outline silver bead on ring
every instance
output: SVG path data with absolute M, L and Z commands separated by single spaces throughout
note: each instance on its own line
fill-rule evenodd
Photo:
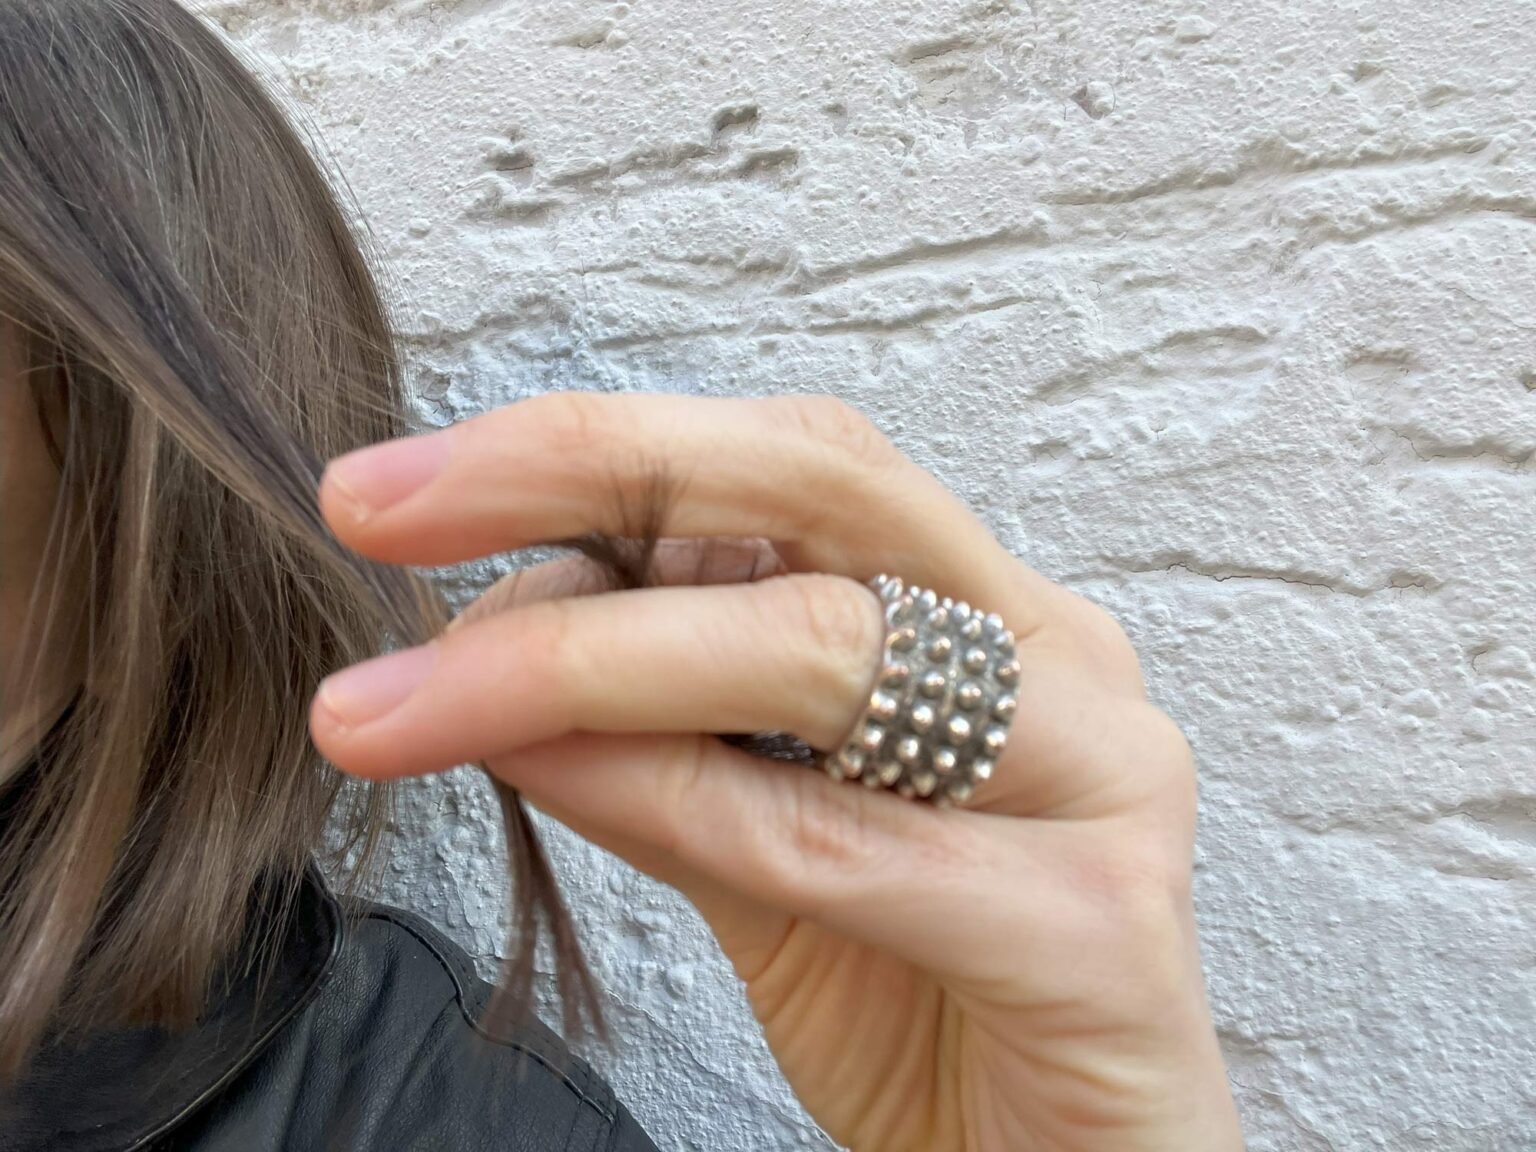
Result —
M 900 578 L 881 573 L 868 582 L 881 598 L 889 630 L 882 648 L 876 682 L 866 707 L 837 749 L 821 758 L 824 769 L 834 778 L 891 790 L 906 798 L 947 806 L 966 803 L 992 775 L 1017 710 L 1016 689 L 1021 668 L 1015 656 L 1015 638 L 997 614 L 984 614 L 927 589 L 905 585 Z

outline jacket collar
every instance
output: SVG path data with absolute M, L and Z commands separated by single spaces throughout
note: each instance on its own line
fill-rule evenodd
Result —
M 152 1028 L 118 1028 L 45 1045 L 20 1083 L 0 1092 L 0 1142 L 10 1152 L 129 1152 L 149 1147 L 233 1081 L 318 994 L 345 940 L 345 918 L 314 862 L 306 867 L 293 902 L 253 918 L 247 941 L 274 940 L 270 967 L 240 963 L 250 953 L 244 948 L 216 986 L 226 990 L 199 1024 L 189 1031 L 174 1033 Z

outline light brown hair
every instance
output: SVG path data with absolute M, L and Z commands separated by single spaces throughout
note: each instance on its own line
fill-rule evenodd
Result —
M 438 594 L 411 573 L 366 562 L 337 546 L 318 515 L 314 492 L 326 459 L 406 431 L 399 359 L 375 281 L 322 170 L 256 79 L 216 34 L 172 0 L 0 0 L 0 314 L 26 331 L 30 382 L 63 478 L 27 635 L 35 652 L 58 651 L 83 626 L 87 675 L 78 697 L 27 772 L 0 786 L 6 825 L 0 858 L 0 1074 L 15 1074 L 49 1031 L 115 1022 L 190 1025 L 206 1005 L 214 976 L 245 930 L 252 891 L 289 901 L 330 817 L 365 860 L 379 836 L 388 798 L 382 787 L 345 788 L 311 748 L 304 721 L 321 677 L 396 642 L 421 642 L 448 618 Z M 527 811 L 502 788 L 517 937 L 503 1010 L 526 1008 L 538 927 L 553 931 L 569 1028 L 597 1009 L 591 982 Z M 650 550 L 595 536 L 572 542 L 626 583 L 640 583 Z M 63 604 L 52 594 L 64 572 L 79 575 L 83 601 Z

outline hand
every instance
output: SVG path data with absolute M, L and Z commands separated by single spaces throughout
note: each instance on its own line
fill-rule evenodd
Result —
M 1233 1151 L 1242 1141 L 1204 993 L 1190 893 L 1194 810 L 1192 757 L 1174 724 L 1146 702 L 1136 661 L 1121 631 L 1098 609 L 1017 562 L 939 481 L 899 453 L 863 416 L 833 398 L 708 399 L 560 393 L 525 401 L 430 435 L 367 450 L 333 464 L 321 487 L 322 510 L 344 544 L 387 563 L 439 565 L 596 531 L 623 533 L 611 487 L 641 488 L 655 458 L 687 482 L 668 520 L 658 588 L 580 596 L 571 560 L 554 561 L 491 591 L 477 615 L 428 645 L 363 665 L 323 685 L 310 717 L 317 746 L 345 771 L 379 779 L 481 761 L 538 807 L 684 893 L 701 911 L 737 970 L 779 1063 L 806 1108 L 834 1138 L 858 1152 Z M 818 749 L 837 748 L 868 701 L 886 628 L 877 596 L 862 582 L 881 571 L 999 614 L 1018 637 L 1019 709 L 995 774 L 966 809 L 937 809 L 742 752 L 707 733 L 788 730 Z M 701 542 L 718 536 L 735 540 L 700 574 Z

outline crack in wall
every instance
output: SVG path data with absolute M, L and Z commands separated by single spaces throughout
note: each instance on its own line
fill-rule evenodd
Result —
M 1385 584 L 1362 584 L 1338 575 L 1300 569 L 1208 564 L 1186 557 L 1172 559 L 1132 560 L 1113 557 L 1103 557 L 1109 567 L 1100 571 L 1074 573 L 1065 579 L 1101 578 L 1123 575 L 1173 574 L 1192 577 L 1221 584 L 1233 581 L 1284 585 L 1363 599 L 1388 593 L 1412 590 L 1428 593 L 1436 592 L 1445 586 L 1445 581 L 1423 572 L 1401 570 L 1390 575 Z

